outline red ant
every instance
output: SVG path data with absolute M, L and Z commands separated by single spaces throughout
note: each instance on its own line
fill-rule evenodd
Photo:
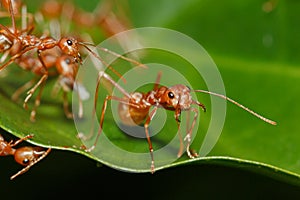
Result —
M 121 120 L 125 125 L 134 126 L 144 124 L 145 132 L 149 147 L 151 158 L 151 172 L 153 173 L 155 169 L 154 164 L 153 149 L 149 134 L 148 126 L 155 115 L 158 108 L 163 108 L 175 112 L 175 119 L 180 131 L 180 116 L 182 111 L 191 111 L 194 113 L 194 117 L 191 126 L 187 131 L 184 141 L 187 141 L 186 151 L 188 156 L 192 158 L 199 156 L 190 150 L 190 146 L 192 131 L 195 125 L 198 115 L 198 110 L 191 105 L 198 105 L 205 113 L 206 109 L 205 106 L 200 102 L 192 99 L 191 92 L 199 92 L 217 96 L 230 102 L 247 111 L 262 120 L 273 125 L 277 123 L 258 114 L 233 100 L 223 95 L 203 90 L 192 90 L 187 86 L 180 84 L 170 87 L 160 86 L 159 84 L 161 76 L 161 73 L 158 74 L 153 90 L 146 93 L 137 92 L 129 93 L 114 81 L 113 79 L 103 72 L 99 72 L 95 94 L 94 103 L 94 113 L 95 115 L 99 87 L 101 79 L 104 78 L 117 88 L 124 96 L 122 98 L 115 96 L 108 95 L 105 99 L 103 105 L 100 120 L 100 125 L 96 139 L 92 147 L 85 150 L 89 152 L 95 148 L 100 135 L 103 129 L 103 124 L 108 100 L 114 100 L 119 102 L 118 113 Z M 180 148 L 178 153 L 178 157 L 182 156 L 183 148 L 183 142 L 181 137 L 179 134 L 180 140 Z M 152 106 L 153 110 L 149 111 Z
M 25 167 L 10 178 L 11 180 L 24 173 L 28 171 L 31 167 L 44 158 L 50 153 L 51 149 L 51 148 L 44 150 L 44 149 L 40 147 L 36 147 L 26 146 L 15 149 L 14 147 L 23 141 L 33 137 L 33 135 L 32 134 L 24 137 L 14 142 L 13 141 L 7 142 L 4 139 L 0 134 L 0 156 L 7 156 L 11 155 L 14 156 L 15 161 L 21 165 Z

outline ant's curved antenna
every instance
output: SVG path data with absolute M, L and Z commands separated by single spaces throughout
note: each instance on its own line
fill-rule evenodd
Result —
M 220 94 L 204 90 L 192 90 L 195 92 L 199 92 L 208 94 L 212 95 L 217 96 L 230 102 L 245 110 L 258 118 L 270 124 L 274 125 L 278 124 L 276 122 L 266 118 L 260 115 L 252 110 L 237 102 L 232 99 L 227 97 L 227 96 Z

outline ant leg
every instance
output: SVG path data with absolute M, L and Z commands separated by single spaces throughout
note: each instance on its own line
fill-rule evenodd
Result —
M 104 116 L 106 111 L 107 103 L 108 100 L 115 100 L 121 103 L 125 104 L 129 106 L 133 106 L 137 108 L 139 108 L 140 107 L 136 104 L 128 102 L 131 97 L 129 93 L 128 93 L 119 85 L 108 75 L 103 71 L 100 71 L 98 75 L 95 92 L 94 101 L 94 105 L 92 117 L 92 122 L 94 122 L 95 114 L 96 116 L 97 104 L 98 94 L 99 90 L 100 82 L 103 76 L 106 80 L 107 80 L 113 85 L 120 91 L 124 94 L 125 98 L 121 98 L 113 96 L 106 96 L 102 108 L 100 120 L 100 125 L 96 139 L 93 145 L 93 146 L 88 149 L 86 149 L 87 152 L 91 152 L 96 146 L 98 139 L 101 133 L 103 128 Z M 79 132 L 78 137 L 84 139 L 88 139 L 91 137 L 92 137 L 94 130 L 94 124 L 93 124 L 89 135 L 88 137 L 84 137 L 82 133 L 80 133 Z
M 67 118 L 72 119 L 73 117 L 73 115 L 71 111 L 69 111 L 69 105 L 67 96 L 67 92 L 63 91 L 63 106 L 65 114 Z
M 13 8 L 11 0 L 8 1 L 9 5 L 9 10 L 8 8 L 11 17 L 12 23 L 12 27 L 15 34 L 17 33 L 16 25 L 14 15 L 15 14 Z
M 33 110 L 32 108 L 30 119 L 33 123 L 35 120 L 36 110 L 37 108 L 40 104 L 41 96 L 46 82 L 44 80 L 40 86 L 40 89 L 38 94 L 35 100 Z
M 11 179 L 9 180 L 12 180 L 18 176 L 28 171 L 31 167 L 44 158 L 50 153 L 51 149 L 50 147 L 49 150 L 48 148 L 46 152 L 45 150 L 45 153 L 37 159 L 32 162 L 17 173 L 9 178 Z
M 33 32 L 34 26 L 34 16 L 30 13 L 27 12 L 27 6 L 25 5 L 23 5 L 21 9 L 21 17 L 22 21 L 21 22 L 22 26 L 22 30 L 20 31 L 25 32 L 28 34 L 31 34 L 32 30 Z M 28 17 L 28 22 L 27 20 Z
M 108 75 L 103 71 L 99 71 L 96 86 L 94 98 L 94 105 L 92 117 L 92 122 L 94 122 L 95 114 L 96 116 L 96 111 L 98 95 L 99 90 L 100 82 L 102 78 L 103 77 L 122 92 L 129 100 L 131 97 L 129 94 Z M 78 134 L 78 137 L 86 140 L 93 136 L 94 126 L 93 124 L 89 135 L 86 137 L 81 133 Z M 110 96 L 109 98 L 116 100 L 125 104 L 129 105 L 129 102 L 121 98 Z M 94 144 L 93 146 L 86 150 L 89 152 L 92 151 L 95 147 L 96 145 Z M 106 108 L 103 107 L 102 109 L 102 113 Z M 99 133 L 98 135 L 95 143 L 97 143 L 97 140 L 99 136 Z M 135 104 L 132 106 L 136 106 Z M 104 105 L 106 102 L 105 100 Z M 107 96 L 106 99 L 108 98 Z
M 100 82 L 102 78 L 103 77 L 113 85 L 125 96 L 129 99 L 131 98 L 130 94 L 123 88 L 118 84 L 107 74 L 103 71 L 100 71 L 98 75 L 96 86 L 95 92 L 94 103 L 94 115 L 96 111 L 96 106 L 97 102 L 99 89 L 100 83 Z M 129 102 L 125 103 L 128 104 L 128 103 Z
M 81 92 L 79 84 L 76 82 L 75 81 L 74 86 L 78 87 L 77 88 L 77 93 L 79 105 L 78 108 L 78 116 L 79 118 L 83 118 L 83 104 L 82 100 L 83 102 L 80 92 Z
M 183 152 L 184 146 L 181 134 L 180 123 L 180 121 L 176 120 L 177 125 L 178 129 L 176 130 L 178 130 L 178 134 L 180 145 L 180 146 L 177 156 L 178 158 L 181 157 L 181 156 Z
M 39 81 L 38 80 L 38 84 L 37 82 L 34 87 L 30 89 L 27 93 L 28 94 L 24 101 L 23 106 L 26 110 L 28 108 L 27 104 L 29 100 L 32 96 L 33 94 L 39 86 L 43 83 L 44 83 L 44 82 L 47 78 L 48 77 L 46 73 L 45 75 L 43 75 Z M 40 102 L 36 102 L 36 104 L 38 103 Z
M 149 149 L 151 157 L 151 173 L 153 174 L 155 170 L 154 162 L 153 149 L 152 143 L 150 139 L 149 131 L 148 126 L 149 128 L 149 124 L 153 118 L 156 113 L 158 107 L 154 107 L 154 108 L 149 115 L 144 125 L 145 131 L 145 132 L 149 146 Z
M 6 67 L 12 63 L 17 59 L 19 58 L 25 53 L 37 47 L 33 46 L 31 47 L 25 48 L 24 50 L 18 53 L 11 57 L 10 58 L 8 61 L 1 66 L 0 67 L 0 71 L 4 69 Z M 0 28 L 2 28 L 1 25 L 0 23 Z
M 98 131 L 94 144 L 90 148 L 86 149 L 86 152 L 91 152 L 96 146 L 99 138 L 102 132 L 103 128 L 103 126 L 104 118 L 107 106 L 107 102 L 110 100 L 114 100 L 119 102 L 125 104 L 132 106 L 139 107 L 135 104 L 130 104 L 127 99 L 126 101 L 125 99 L 114 96 L 106 96 L 106 97 L 103 104 L 101 114 L 100 120 L 99 122 L 100 126 L 98 130 Z M 79 132 L 79 138 L 82 138 L 87 139 L 91 137 L 93 133 L 94 127 L 93 125 L 90 132 L 90 134 L 88 137 L 84 137 L 81 132 L 80 134 Z M 93 114 L 92 122 L 93 120 L 94 122 L 94 118 L 95 114 Z M 95 107 L 94 113 L 96 112 L 96 108 Z
M 32 87 L 32 86 L 34 82 L 33 78 L 31 81 L 30 79 L 30 81 L 26 83 L 15 91 L 11 97 L 11 98 L 13 101 L 17 101 L 19 98 L 19 96 L 31 87 Z
M 103 128 L 103 126 L 104 118 L 107 106 L 107 101 L 112 99 L 115 97 L 111 96 L 106 96 L 106 97 L 103 104 L 101 113 L 100 122 L 99 120 L 100 127 L 99 127 L 97 136 L 95 141 L 92 147 L 89 149 L 87 150 L 89 151 L 93 150 L 95 148 L 98 141 L 100 135 L 101 135 Z M 93 116 L 93 119 L 94 119 L 94 118 L 96 111 L 96 103 L 94 108 L 95 108 Z M 93 132 L 93 127 L 92 130 Z M 95 120 L 93 120 L 91 120 L 93 121 Z
M 182 155 L 184 147 L 184 146 L 181 134 L 180 123 L 181 122 L 179 118 L 181 114 L 181 110 L 180 109 L 176 109 L 175 112 L 175 118 L 177 125 L 178 135 L 180 143 L 180 147 L 177 155 L 178 158 Z
M 33 137 L 35 135 L 32 134 L 30 134 L 26 136 L 22 138 L 21 138 L 18 140 L 14 142 L 12 141 L 9 143 L 10 147 L 13 147 L 24 141 Z
M 158 89 L 160 81 L 162 74 L 162 72 L 160 71 L 157 76 L 154 86 L 153 91 L 154 89 L 154 91 Z
M 95 92 L 94 101 L 94 106 L 92 116 L 92 120 L 90 121 L 94 122 L 95 117 L 96 113 L 98 97 L 99 88 L 100 84 L 100 82 L 103 76 L 113 84 L 118 84 L 114 82 L 109 76 L 104 73 L 106 72 L 100 71 L 98 75 L 97 80 Z M 90 133 L 87 137 L 80 133 L 78 135 L 79 138 L 84 139 L 86 140 L 91 138 L 93 134 L 94 130 L 94 125 L 93 123 L 90 132 Z M 88 152 L 92 151 L 95 147 L 96 146 L 95 144 L 87 150 Z M 102 110 L 102 114 L 104 109 L 104 113 L 106 109 L 104 106 L 106 102 L 104 102 Z M 97 136 L 95 143 L 97 143 L 98 137 L 100 136 Z M 99 135 L 99 130 L 98 133 Z M 107 100 L 107 97 L 106 98 Z
M 31 112 L 31 118 L 30 116 L 31 121 L 34 121 L 35 119 L 36 109 L 40 104 L 41 95 L 47 79 L 48 77 L 48 71 L 46 66 L 41 56 L 41 51 L 38 51 L 38 57 L 41 63 L 43 68 L 45 71 L 43 75 L 40 79 L 27 93 L 28 94 L 24 101 L 23 106 L 26 110 L 28 108 L 27 104 L 29 100 L 32 96 L 33 94 L 40 85 L 40 90 L 38 94 L 38 95 L 35 100 L 35 104 L 33 109 Z
M 6 60 L 10 53 L 9 49 L 8 51 L 5 51 L 2 56 L 0 60 L 0 63 L 2 63 Z
M 194 152 L 191 152 L 190 146 L 191 140 L 192 131 L 196 123 L 196 122 L 198 115 L 198 110 L 194 108 L 189 109 L 195 113 L 194 116 L 194 118 L 192 122 L 191 127 L 187 132 L 187 134 L 185 138 L 184 137 L 184 141 L 187 141 L 187 145 L 186 150 L 189 157 L 190 158 L 194 158 L 198 156 L 198 154 Z
M 98 75 L 97 86 L 95 96 L 99 95 L 98 94 L 99 85 L 102 78 L 103 77 L 107 80 L 113 85 L 125 96 L 129 99 L 131 98 L 130 94 L 123 88 L 118 84 L 107 74 L 103 71 L 100 71 Z M 95 104 L 97 103 L 95 102 L 94 102 Z
M 0 133 L 0 145 L 2 145 L 6 143 L 2 135 Z M 1 154 L 5 151 L 4 147 L 1 151 L 0 149 L 0 155 L 3 155 Z

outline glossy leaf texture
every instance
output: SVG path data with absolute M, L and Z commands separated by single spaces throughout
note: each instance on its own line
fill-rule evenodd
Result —
M 205 0 L 176 1 L 144 2 L 146 1 L 129 0 L 130 16 L 135 27 L 155 26 L 168 28 L 182 32 L 199 42 L 207 51 L 218 67 L 222 76 L 226 90 L 226 95 L 249 107 L 261 114 L 278 122 L 277 126 L 269 125 L 255 118 L 248 113 L 233 105 L 228 103 L 225 124 L 221 135 L 216 145 L 206 157 L 202 157 L 191 160 L 184 156 L 175 162 L 161 166 L 158 170 L 191 163 L 195 164 L 216 163 L 245 168 L 274 177 L 282 179 L 295 184 L 299 184 L 300 170 L 299 156 L 300 152 L 299 119 L 300 108 L 298 102 L 300 96 L 297 87 L 300 83 L 299 58 L 298 54 L 300 44 L 297 39 L 300 31 L 297 11 L 300 7 L 300 3 L 293 1 L 242 1 L 233 0 L 221 2 L 216 6 L 214 2 Z M 23 109 L 21 100 L 16 103 L 11 101 L 10 96 L 17 88 L 30 79 L 29 75 L 11 66 L 7 71 L 7 76 L 1 77 L 1 91 L 0 124 L 2 128 L 18 137 L 32 133 L 36 135 L 30 142 L 34 144 L 57 149 L 73 151 L 82 154 L 114 168 L 125 170 L 121 165 L 116 166 L 113 161 L 107 162 L 92 154 L 87 153 L 81 149 L 82 143 L 77 137 L 77 132 L 73 120 L 66 119 L 64 115 L 60 95 L 56 98 L 51 98 L 51 91 L 54 80 L 50 80 L 43 95 L 41 105 L 38 109 L 37 119 L 36 123 L 29 122 L 29 112 Z M 134 152 L 148 152 L 148 145 L 146 139 L 134 139 L 122 133 L 113 120 L 111 112 L 108 110 L 105 120 L 105 131 L 113 143 L 122 148 Z M 206 89 L 203 81 L 193 77 L 194 72 L 184 60 L 176 58 L 168 53 L 149 50 L 147 57 L 141 61 L 164 63 L 183 73 L 188 78 L 194 89 Z M 210 114 L 209 110 L 210 102 L 208 96 L 197 94 L 198 99 L 208 107 L 208 113 L 201 115 L 197 137 L 191 146 L 196 149 L 200 147 L 203 137 L 202 133 L 208 126 Z M 169 132 L 173 134 L 177 127 L 172 113 L 168 112 L 167 124 L 154 141 L 154 147 L 158 148 L 173 135 L 168 136 Z M 123 160 L 137 166 L 135 172 L 142 172 L 150 170 L 139 170 L 142 165 L 140 160 L 129 160 L 111 155 L 112 160 Z M 115 64 L 116 69 L 121 71 L 125 68 L 130 69 L 124 61 Z M 98 107 L 101 107 L 105 94 L 100 94 Z M 101 42 L 101 37 L 94 35 L 96 41 Z M 152 86 L 140 89 L 145 91 Z

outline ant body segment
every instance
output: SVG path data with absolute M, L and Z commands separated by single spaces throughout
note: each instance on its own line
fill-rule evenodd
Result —
M 17 163 L 25 167 L 10 178 L 12 180 L 18 176 L 28 171 L 31 167 L 44 158 L 50 153 L 51 149 L 52 148 L 50 148 L 46 150 L 40 147 L 35 146 L 37 147 L 26 146 L 15 149 L 14 147 L 23 141 L 33 137 L 33 135 L 32 134 L 24 137 L 14 142 L 13 141 L 7 142 L 4 139 L 0 134 L 0 156 L 8 156 L 12 155 Z
M 179 157 L 182 155 L 184 147 L 183 141 L 187 141 L 186 147 L 186 151 L 189 158 L 193 158 L 199 156 L 190 149 L 191 137 L 198 115 L 198 110 L 191 105 L 195 105 L 201 107 L 204 112 L 207 111 L 203 103 L 192 99 L 191 92 L 200 92 L 216 96 L 226 100 L 234 104 L 250 113 L 269 124 L 275 125 L 277 123 L 258 114 L 246 107 L 223 95 L 203 90 L 192 90 L 187 86 L 180 84 L 169 87 L 159 85 L 161 74 L 160 72 L 158 75 L 152 91 L 144 93 L 138 92 L 129 93 L 114 81 L 113 79 L 103 72 L 99 72 L 95 94 L 94 105 L 94 115 L 96 111 L 98 92 L 101 79 L 104 78 L 117 88 L 124 96 L 122 97 L 107 95 L 104 101 L 100 118 L 100 126 L 94 144 L 89 148 L 85 150 L 89 152 L 95 148 L 100 135 L 103 129 L 103 123 L 108 101 L 113 100 L 119 102 L 118 111 L 119 116 L 123 124 L 131 126 L 135 126 L 143 124 L 150 151 L 151 159 L 151 172 L 153 173 L 155 170 L 152 143 L 150 139 L 149 130 L 148 128 L 150 123 L 155 115 L 158 108 L 162 108 L 174 112 L 174 116 L 177 123 L 178 129 L 180 131 L 180 116 L 182 111 L 192 111 L 194 114 L 193 120 L 190 127 L 187 131 L 186 135 L 182 141 L 180 133 L 178 135 L 180 139 L 180 147 L 177 156 Z M 151 106 L 154 108 L 150 111 Z

